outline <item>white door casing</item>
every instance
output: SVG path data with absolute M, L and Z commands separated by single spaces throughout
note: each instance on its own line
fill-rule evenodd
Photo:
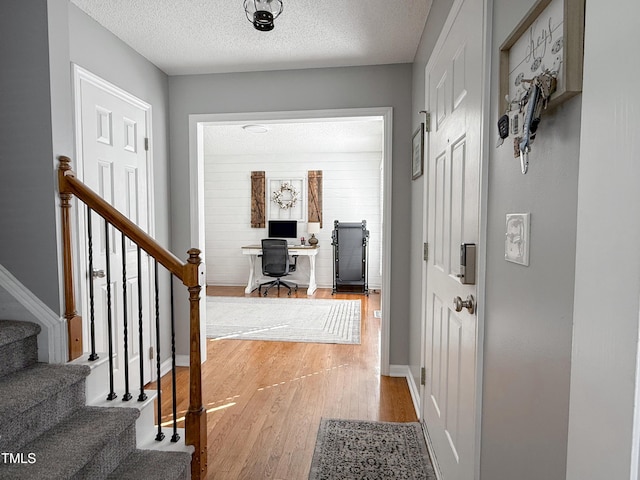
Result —
M 425 77 L 425 102 L 431 117 L 431 128 L 426 144 L 426 166 L 425 191 L 428 215 L 426 237 L 429 247 L 429 258 L 425 268 L 426 295 L 423 302 L 425 382 L 422 398 L 422 417 L 442 480 L 472 480 L 476 473 L 476 459 L 478 452 L 479 424 L 477 415 L 479 387 L 478 361 L 479 335 L 477 309 L 471 314 L 465 307 L 458 313 L 454 306 L 454 298 L 466 299 L 471 295 L 478 300 L 478 284 L 466 285 L 460 281 L 460 245 L 464 243 L 480 244 L 480 199 L 483 120 L 484 36 L 485 6 L 483 0 L 459 0 L 454 3 L 448 20 L 426 68 Z
M 149 139 L 151 106 L 77 66 L 75 71 L 76 124 L 78 161 L 76 167 L 79 178 L 102 197 L 146 232 L 151 234 L 152 204 L 151 191 Z M 148 354 L 152 345 L 155 332 L 152 320 L 154 316 L 150 294 L 151 285 L 150 263 L 146 254 L 141 251 L 142 298 L 143 318 L 142 353 L 139 346 L 138 309 L 138 248 L 130 239 L 125 239 L 124 254 L 126 261 L 123 266 L 122 235 L 111 226 L 109 232 L 109 256 L 114 363 L 115 389 L 121 397 L 124 383 L 124 308 L 126 303 L 130 391 L 134 394 L 139 386 L 139 369 L 140 353 L 144 358 L 144 384 L 154 378 L 153 362 Z M 79 278 L 85 279 L 81 295 L 85 352 L 90 350 L 89 333 L 89 320 L 88 280 L 93 282 L 94 299 L 96 351 L 103 354 L 108 351 L 107 307 L 107 276 L 95 277 L 88 272 L 88 253 L 86 207 L 78 202 L 80 258 L 79 262 L 81 274 Z M 107 272 L 107 260 L 105 222 L 94 213 L 92 217 L 93 271 Z M 123 288 L 126 282 L 126 299 Z

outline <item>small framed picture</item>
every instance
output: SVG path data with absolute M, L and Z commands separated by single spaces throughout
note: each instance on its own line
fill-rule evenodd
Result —
M 505 253 L 505 260 L 525 266 L 529 266 L 529 249 L 530 227 L 530 213 L 514 213 L 506 215 Z
M 413 135 L 412 144 L 412 179 L 414 180 L 423 175 L 424 161 L 424 123 L 420 123 L 420 125 Z

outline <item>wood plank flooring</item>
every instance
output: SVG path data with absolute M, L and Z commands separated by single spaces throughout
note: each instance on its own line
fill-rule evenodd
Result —
M 317 432 L 321 417 L 404 422 L 417 420 L 405 378 L 384 377 L 379 374 L 379 354 L 380 320 L 374 317 L 374 310 L 380 309 L 380 295 L 375 293 L 369 295 L 339 294 L 332 296 L 330 289 L 319 289 L 312 298 L 361 299 L 362 324 L 360 345 L 348 345 L 232 340 L 208 340 L 208 359 L 203 365 L 203 393 L 208 425 L 208 480 L 256 480 L 267 479 L 302 480 L 307 478 L 314 450 Z M 187 409 L 188 385 L 188 370 L 180 367 L 177 381 L 179 417 L 183 417 Z M 207 287 L 207 295 L 245 296 L 243 287 Z M 163 410 L 169 413 L 171 398 L 170 379 L 163 379 Z M 304 288 L 292 296 L 308 298 Z M 272 290 L 270 297 L 278 295 Z

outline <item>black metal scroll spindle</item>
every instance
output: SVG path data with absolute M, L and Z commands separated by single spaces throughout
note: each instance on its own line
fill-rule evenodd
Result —
M 141 249 L 138 245 L 137 250 L 137 259 L 138 279 L 137 283 L 138 289 L 138 328 L 139 350 L 140 387 L 140 392 L 137 401 L 142 402 L 146 400 L 147 396 L 144 390 L 144 360 L 145 356 L 143 352 L 143 308 L 142 304 L 143 300 L 142 277 Z
M 99 357 L 96 352 L 95 339 L 95 310 L 93 276 L 93 249 L 92 228 L 91 217 L 92 212 L 91 208 L 87 205 L 87 226 L 88 248 L 88 259 L 89 281 L 89 299 L 90 321 L 90 343 L 91 351 L 88 358 L 91 362 L 97 360 Z
M 123 320 L 124 324 L 123 327 L 124 355 L 125 394 L 122 399 L 124 401 L 129 401 L 132 397 L 129 386 L 129 369 L 128 346 L 128 308 L 127 285 L 127 273 L 126 266 L 127 262 L 126 247 L 126 238 L 124 233 L 122 233 L 121 238 L 122 266 L 123 298 L 122 302 L 123 306 Z
M 160 352 L 160 326 L 159 303 L 159 293 L 158 262 L 154 261 L 155 305 L 156 337 L 156 359 L 157 377 L 156 381 L 157 389 L 157 415 L 158 431 L 155 440 L 157 441 L 161 441 L 166 437 L 162 431 L 162 411 L 161 388 L 161 375 Z
M 107 400 L 113 400 L 118 397 L 114 390 L 114 376 L 113 353 L 113 341 L 112 318 L 111 278 L 110 257 L 109 223 L 105 221 L 105 249 L 106 257 L 105 261 L 106 265 L 106 279 L 107 301 L 107 317 L 108 339 L 109 378 L 110 391 L 107 397 Z
M 171 438 L 171 442 L 176 442 L 180 439 L 180 435 L 177 432 L 177 408 L 176 367 L 175 340 L 175 325 L 174 302 L 173 274 L 170 274 L 170 297 L 171 331 L 171 345 L 172 367 L 172 392 L 173 396 L 172 401 L 173 427 L 173 434 Z

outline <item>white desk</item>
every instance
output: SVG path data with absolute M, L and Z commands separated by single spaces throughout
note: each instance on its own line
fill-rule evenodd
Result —
M 289 255 L 294 256 L 305 256 L 309 258 L 310 265 L 309 280 L 309 285 L 307 291 L 307 295 L 312 295 L 317 288 L 315 273 L 315 258 L 318 252 L 318 246 L 297 246 L 288 246 Z M 249 256 L 250 270 L 249 277 L 245 293 L 250 293 L 260 285 L 256 274 L 256 260 L 258 256 L 262 254 L 262 249 L 260 245 L 242 246 L 242 253 Z

